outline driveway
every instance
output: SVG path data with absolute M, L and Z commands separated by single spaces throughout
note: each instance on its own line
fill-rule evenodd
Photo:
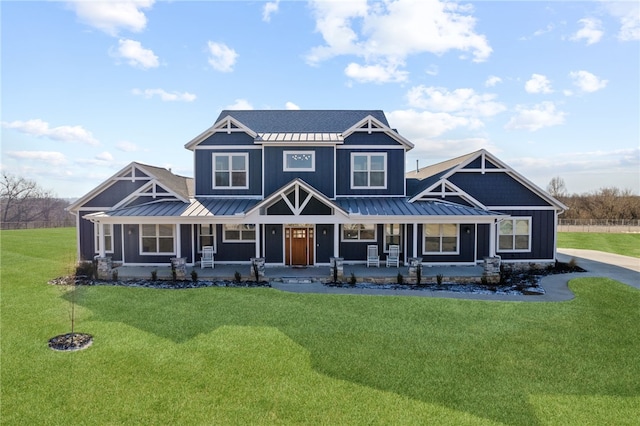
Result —
M 581 274 L 581 276 L 598 277 L 607 277 L 634 287 L 640 289 L 640 258 L 620 255 L 592 250 L 570 249 L 561 248 L 557 250 L 558 258 L 561 262 L 569 262 L 573 257 L 576 261 L 577 265 L 588 271 L 586 274 Z

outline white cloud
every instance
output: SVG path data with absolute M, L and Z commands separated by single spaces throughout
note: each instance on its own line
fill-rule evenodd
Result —
M 250 102 L 244 99 L 236 99 L 234 103 L 225 107 L 224 109 L 231 110 L 252 110 L 254 109 Z
M 550 81 L 543 75 L 534 73 L 531 77 L 532 78 L 525 83 L 525 91 L 532 94 L 539 93 L 548 94 L 553 92 Z
M 292 102 L 288 101 L 290 102 L 286 102 L 285 107 L 286 110 L 300 110 L 300 107 L 296 104 Z
M 485 82 L 485 87 L 493 87 L 502 82 L 502 79 L 499 77 L 491 75 L 492 76 L 489 76 Z
M 107 1 L 95 1 L 79 0 L 77 1 L 68 2 L 69 6 L 74 10 L 78 18 L 86 24 L 113 36 L 117 36 L 118 32 L 123 29 L 135 32 L 140 32 L 146 27 L 147 21 L 146 17 L 141 9 L 150 9 L 155 0 L 129 0 Z
M 511 118 L 505 127 L 507 129 L 536 131 L 542 128 L 563 124 L 566 113 L 556 110 L 555 105 L 551 102 L 543 102 L 532 107 L 534 108 L 527 108 L 520 105 L 516 107 L 517 115 Z
M 229 72 L 233 71 L 233 66 L 235 65 L 238 55 L 235 50 L 229 48 L 226 44 L 209 41 L 208 44 L 209 55 L 208 63 L 216 70 L 222 72 Z
M 109 152 L 105 151 L 95 156 L 95 159 L 98 160 L 102 161 L 109 162 L 113 161 L 114 158 L 113 157 Z
M 363 58 L 364 65 L 353 65 L 344 70 L 360 76 L 371 74 L 375 76 L 363 77 L 360 81 L 405 81 L 404 74 L 389 73 L 389 64 L 403 65 L 406 58 L 411 55 L 430 53 L 441 55 L 451 50 L 456 50 L 472 54 L 474 62 L 481 62 L 488 58 L 492 50 L 484 35 L 477 34 L 474 29 L 477 20 L 469 14 L 471 8 L 452 2 L 400 0 L 369 3 L 365 0 L 344 2 L 315 0 L 310 3 L 316 20 L 316 30 L 324 37 L 325 45 L 313 47 L 306 57 L 309 64 L 316 65 L 322 61 L 340 55 L 350 55 Z M 387 79 L 383 79 L 386 71 Z
M 386 114 L 390 123 L 393 123 L 392 127 L 402 129 L 402 134 L 412 141 L 429 140 L 457 128 L 476 128 L 482 125 L 476 119 L 457 116 L 442 112 L 435 113 L 427 111 L 418 111 L 411 109 L 407 110 L 398 110 L 390 112 Z
M 591 73 L 583 70 L 579 70 L 581 71 L 570 72 L 569 75 L 573 80 L 573 84 L 577 86 L 581 91 L 591 93 L 605 88 L 608 83 L 608 80 L 603 80 Z
M 140 42 L 127 39 L 120 39 L 117 51 L 111 53 L 113 57 L 125 59 L 130 66 L 144 69 L 155 68 L 159 66 L 159 60 L 152 50 L 143 48 Z
M 160 88 L 156 89 L 148 89 L 142 90 L 137 88 L 132 90 L 133 95 L 143 96 L 148 99 L 157 96 L 163 101 L 178 101 L 191 102 L 196 99 L 196 95 L 186 92 L 181 93 L 176 91 L 172 92 L 168 92 Z
M 635 41 L 640 40 L 640 3 L 636 1 L 618 1 L 616 2 L 604 2 L 603 5 L 613 17 L 617 18 L 620 22 L 620 29 L 616 37 L 621 41 Z
M 81 126 L 64 126 L 52 127 L 46 122 L 40 119 L 33 119 L 25 121 L 2 122 L 3 127 L 16 130 L 23 133 L 39 137 L 45 137 L 54 140 L 68 142 L 77 142 L 95 146 L 100 145 L 100 142 L 93 137 L 92 133 L 88 131 Z
M 574 41 L 586 40 L 586 44 L 589 45 L 594 44 L 600 41 L 604 33 L 600 19 L 590 18 L 583 18 L 577 22 L 582 25 L 582 28 L 577 31 L 570 39 Z
M 46 163 L 51 166 L 61 166 L 67 163 L 66 157 L 62 153 L 53 151 L 10 151 L 6 153 L 8 157 L 13 158 L 19 160 L 28 160 Z
M 126 141 L 121 141 L 116 144 L 116 148 L 124 152 L 135 152 L 140 151 L 140 149 L 136 144 Z
M 345 75 L 354 80 L 361 83 L 377 83 L 398 82 L 407 81 L 408 72 L 398 70 L 396 66 L 392 65 L 387 65 L 387 66 L 380 64 L 362 66 L 355 63 L 350 63 L 345 69 Z
M 262 19 L 266 22 L 270 22 L 271 18 L 271 15 L 277 12 L 279 7 L 279 4 L 280 0 L 279 0 L 268 2 L 264 4 Z
M 418 108 L 441 112 L 454 113 L 465 116 L 493 116 L 502 112 L 507 108 L 504 105 L 495 101 L 496 95 L 492 94 L 479 94 L 470 88 L 464 88 L 456 89 L 451 92 L 444 88 L 432 87 L 428 87 L 421 85 L 411 88 L 407 93 L 408 102 L 410 106 Z

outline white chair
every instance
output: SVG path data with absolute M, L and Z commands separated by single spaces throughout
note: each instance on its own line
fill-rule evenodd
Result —
M 201 268 L 204 268 L 208 266 L 209 266 L 214 269 L 214 258 L 213 247 L 211 246 L 204 246 L 202 247 Z
M 392 266 L 399 267 L 399 245 L 390 245 L 389 248 L 389 252 L 386 259 L 386 267 Z
M 379 263 L 378 246 L 376 245 L 368 245 L 367 248 L 367 267 L 372 266 L 374 266 L 379 267 Z

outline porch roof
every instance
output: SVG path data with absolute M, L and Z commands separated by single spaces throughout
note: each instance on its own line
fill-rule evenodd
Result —
M 405 198 L 398 197 L 394 198 L 362 198 L 351 197 L 347 198 L 339 198 L 334 202 L 350 214 L 355 214 L 372 216 L 376 215 L 381 216 L 481 216 L 485 217 L 498 216 L 502 216 L 501 213 L 445 202 L 434 200 L 430 200 L 410 202 Z
M 192 199 L 190 203 L 185 203 L 177 201 L 159 201 L 103 212 L 87 215 L 89 217 L 187 217 L 230 216 L 241 214 L 253 207 L 260 200 L 254 199 L 232 198 L 202 198 L 198 199 Z

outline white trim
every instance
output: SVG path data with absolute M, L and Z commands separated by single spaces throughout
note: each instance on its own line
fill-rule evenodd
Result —
M 217 223 L 210 222 L 208 223 L 194 223 L 193 225 L 195 228 L 192 234 L 192 241 L 195 236 L 195 255 L 199 254 L 202 253 L 201 238 L 203 235 L 201 232 L 202 226 L 209 226 L 213 227 L 213 234 L 206 234 L 203 236 L 212 237 L 212 241 L 213 253 L 217 255 Z M 195 261 L 195 256 L 194 257 L 194 263 Z
M 261 146 L 251 145 L 205 145 L 203 146 L 199 146 L 194 149 L 197 150 L 233 150 L 237 151 L 248 150 L 261 150 L 262 148 Z
M 416 201 L 426 201 L 430 199 L 430 197 L 438 196 L 442 199 L 435 198 L 433 199 L 442 202 L 448 202 L 445 200 L 441 200 L 448 196 L 457 196 L 463 199 L 473 205 L 484 210 L 489 208 L 457 186 L 446 179 L 441 179 L 436 182 L 413 197 L 408 201 L 412 203 Z M 454 191 L 450 192 L 444 191 L 447 187 Z M 434 192 L 439 185 L 440 189 L 440 192 Z
M 155 256 L 172 255 L 176 255 L 176 237 L 176 227 L 179 227 L 180 223 L 138 223 L 138 230 L 139 256 Z M 143 252 L 143 244 L 142 242 L 143 238 L 156 238 L 156 248 L 159 249 L 160 243 L 159 238 L 169 238 L 166 236 L 159 236 L 159 225 L 171 225 L 172 235 L 172 252 Z M 155 225 L 155 233 L 153 236 L 147 235 L 143 235 L 143 225 Z
M 315 172 L 315 166 L 316 152 L 312 150 L 283 150 L 283 172 Z M 287 167 L 288 160 L 289 155 L 311 155 L 311 167 Z
M 212 189 L 217 190 L 230 190 L 249 189 L 250 170 L 249 159 L 249 153 L 240 151 L 236 152 L 216 152 L 212 153 Z M 216 157 L 227 157 L 229 170 L 222 170 L 219 172 L 227 172 L 229 179 L 229 186 L 216 185 Z M 233 166 L 233 157 L 243 157 L 245 161 L 245 169 L 241 171 L 245 173 L 245 186 L 233 186 L 233 175 L 234 171 Z M 240 172 L 239 170 L 235 170 L 236 173 Z
M 532 229 L 533 222 L 532 217 L 528 216 L 511 216 L 513 217 L 506 218 L 500 221 L 496 225 L 496 249 L 497 253 L 522 253 L 531 252 L 532 242 L 532 238 L 533 234 Z M 515 229 L 516 231 L 515 222 L 519 220 L 526 220 L 528 223 L 528 245 L 527 249 L 515 249 L 515 237 L 518 235 L 522 236 L 523 234 L 516 234 Z M 513 249 L 500 249 L 500 224 L 506 221 L 511 221 L 513 234 L 504 234 L 504 236 L 511 235 L 512 239 Z
M 350 153 L 350 190 L 388 189 L 388 169 L 387 152 L 371 152 L 367 151 L 363 152 L 358 151 Z M 375 157 L 379 157 L 382 156 L 384 163 L 382 172 L 384 173 L 384 186 L 371 186 L 371 172 L 380 172 L 380 170 L 371 170 L 371 157 Z M 354 175 L 356 172 L 360 173 L 367 172 L 367 186 L 354 186 Z M 354 166 L 355 158 L 356 156 L 365 157 L 367 158 L 367 170 L 355 170 Z
M 115 243 L 114 234 L 114 224 L 110 223 L 100 224 L 94 222 L 94 253 L 99 254 L 102 256 L 106 253 L 114 253 L 114 241 Z M 106 229 L 102 227 L 109 227 L 110 231 L 109 236 L 111 240 L 111 250 L 106 250 L 106 237 L 107 235 L 100 232 L 101 229 Z M 102 245 L 100 244 L 103 240 L 105 244 L 104 252 L 102 249 Z
M 340 241 L 346 243 L 369 242 L 377 242 L 377 223 L 344 223 L 340 225 Z M 373 229 L 374 235 L 372 239 L 364 239 L 360 238 L 361 229 L 357 229 L 358 234 L 358 238 L 354 239 L 344 239 L 344 225 L 373 225 Z
M 336 146 L 336 149 L 345 150 L 358 150 L 362 149 L 369 150 L 375 149 L 386 150 L 401 150 L 406 151 L 403 146 L 393 145 L 370 145 L 372 144 L 362 145 L 351 144 L 347 145 Z
M 194 138 L 185 145 L 186 149 L 192 150 L 202 142 L 211 136 L 216 133 L 223 132 L 229 134 L 238 132 L 247 134 L 255 139 L 258 134 L 230 115 L 227 115 L 212 126 Z
M 442 223 L 428 222 L 422 224 L 422 254 L 425 255 L 460 255 L 460 244 L 461 240 L 460 235 L 460 223 Z M 442 243 L 444 238 L 442 225 L 456 225 L 456 251 L 442 251 Z M 427 234 L 426 233 L 426 225 L 439 225 L 439 236 L 438 234 L 439 241 L 440 251 L 427 251 L 426 248 L 427 244 L 426 243 Z
M 255 243 L 258 238 L 258 234 L 256 230 L 258 228 L 257 224 L 253 223 L 248 223 L 242 222 L 240 223 L 222 223 L 222 239 L 223 243 L 233 243 L 231 244 L 240 243 Z M 253 226 L 254 236 L 252 239 L 242 239 L 244 229 L 240 228 L 238 230 L 240 238 L 238 239 L 227 239 L 225 227 L 229 225 L 249 226 Z M 246 231 L 250 231 L 248 228 Z
M 556 211 L 559 209 L 552 206 L 487 206 L 487 209 L 492 210 L 509 210 L 518 211 L 522 210 L 523 211 L 528 210 L 545 211 Z
M 342 133 L 344 138 L 344 139 L 356 132 L 365 132 L 369 134 L 376 132 L 384 133 L 404 146 L 406 151 L 411 149 L 415 146 L 411 142 L 377 119 L 371 115 L 364 118 Z

